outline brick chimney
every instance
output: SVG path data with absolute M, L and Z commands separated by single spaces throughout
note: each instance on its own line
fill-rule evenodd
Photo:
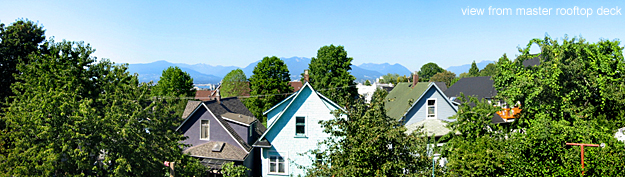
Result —
M 419 78 L 418 73 L 416 70 L 413 75 L 412 89 L 413 88 L 414 88 L 417 83 L 419 82 Z
M 309 82 L 309 76 L 308 71 L 310 70 L 304 70 L 304 80 L 305 82 L 303 83 Z

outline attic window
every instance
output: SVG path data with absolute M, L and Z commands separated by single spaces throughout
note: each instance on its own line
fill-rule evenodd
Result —
M 211 139 L 210 138 L 210 121 L 208 120 L 201 120 L 201 128 L 200 135 L 201 133 L 200 139 L 205 140 Z
M 428 99 L 427 102 L 427 118 L 435 118 L 436 116 L 436 99 Z
M 221 152 L 225 144 L 226 143 L 218 143 L 214 145 L 212 149 L 212 152 Z

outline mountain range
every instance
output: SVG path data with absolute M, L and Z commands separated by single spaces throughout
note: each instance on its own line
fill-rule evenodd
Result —
M 174 63 L 162 60 L 149 63 L 133 64 L 129 64 L 128 69 L 130 73 L 138 73 L 140 82 L 147 82 L 152 81 L 157 82 L 160 78 L 162 71 L 171 66 L 176 66 L 190 75 L 194 80 L 195 84 L 218 84 L 226 74 L 232 70 L 239 68 L 235 66 L 226 66 L 218 65 L 214 66 L 209 64 L 201 63 L 196 64 Z M 352 64 L 351 74 L 355 76 L 357 82 L 362 82 L 366 80 L 370 80 L 372 81 L 379 77 L 388 73 L 396 73 L 402 75 L 410 75 L 410 70 L 400 64 L 393 64 L 393 65 L 386 63 L 379 64 L 369 63 L 365 63 L 357 66 Z M 302 74 L 312 59 L 304 57 L 292 57 L 290 58 L 281 58 L 285 63 L 290 72 L 291 80 L 300 80 Z M 243 70 L 247 77 L 251 77 L 254 67 L 261 61 L 258 60 L 241 69 Z
M 147 82 L 152 81 L 157 82 L 160 78 L 162 71 L 171 66 L 176 66 L 189 74 L 194 80 L 195 84 L 218 84 L 228 72 L 241 67 L 233 66 L 212 65 L 203 63 L 194 64 L 176 63 L 161 60 L 150 63 L 129 64 L 129 73 L 138 73 L 140 82 Z M 357 82 L 363 82 L 367 80 L 373 81 L 381 76 L 392 73 L 409 76 L 411 71 L 404 66 L 398 63 L 393 64 L 385 63 L 378 64 L 374 63 L 365 63 L 358 65 L 352 65 L 351 74 L 355 76 Z M 285 63 L 290 72 L 291 80 L 300 80 L 302 74 L 312 59 L 304 57 L 292 57 L 290 58 L 281 58 Z M 456 66 L 452 66 L 446 69 L 457 74 L 468 72 L 471 64 Z M 247 77 L 250 77 L 254 68 L 261 60 L 258 60 L 242 68 Z M 477 63 L 478 68 L 483 69 L 489 63 L 494 62 L 488 60 Z
M 471 66 L 471 63 L 467 64 L 458 66 L 451 66 L 446 69 L 447 70 L 452 72 L 456 74 L 457 76 L 461 74 L 461 73 L 468 72 Z M 485 60 L 478 63 L 476 63 L 477 67 L 481 70 L 487 65 L 490 63 L 494 63 L 494 61 Z

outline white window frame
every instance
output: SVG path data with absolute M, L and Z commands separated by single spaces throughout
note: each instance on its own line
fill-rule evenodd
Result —
M 210 140 L 210 120 L 200 120 L 200 140 Z M 207 137 L 203 137 L 203 130 L 204 126 L 205 126 L 203 122 L 205 121 L 207 122 L 206 125 L 206 130 L 208 134 Z
M 287 156 L 280 155 L 285 153 L 279 153 L 275 151 L 269 151 L 269 154 L 267 160 L 267 170 L 268 174 L 283 175 L 287 175 L 289 170 L 288 161 L 288 160 Z M 280 162 L 277 162 L 278 157 L 283 159 L 284 171 L 283 173 L 278 172 Z M 272 163 L 276 163 L 276 172 L 272 172 L 271 169 L 271 159 L 272 157 L 276 157 L 276 162 L 274 162 Z
M 437 99 L 435 98 L 430 98 L 426 100 L 426 109 L 425 111 L 426 115 L 426 119 L 436 119 L 437 117 L 437 107 L 438 109 L 437 103 Z M 432 114 L 429 114 L 429 107 L 430 109 L 429 101 L 432 100 L 434 101 L 434 106 L 433 104 L 434 109 L 434 113 L 432 117 L 429 116 Z
M 295 116 L 295 137 L 307 137 L 308 128 L 307 130 L 308 119 L 307 116 L 303 116 L 302 115 L 298 116 Z M 299 117 L 303 117 L 304 119 L 304 133 L 302 134 L 298 134 L 297 132 L 297 128 L 298 124 L 297 123 L 297 118 Z

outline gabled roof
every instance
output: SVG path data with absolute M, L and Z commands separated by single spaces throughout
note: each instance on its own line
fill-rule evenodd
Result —
M 491 81 L 491 76 L 487 76 L 483 77 L 473 77 L 463 78 L 458 81 L 445 91 L 443 92 L 449 97 L 459 97 L 461 92 L 466 96 L 475 96 L 480 100 L 483 98 L 492 98 L 497 95 L 497 91 L 494 87 L 494 83 L 492 79 Z
M 447 87 L 445 82 L 434 82 L 434 84 L 436 84 L 440 91 L 444 92 L 445 91 L 449 88 Z
M 431 89 L 435 89 L 446 99 L 444 99 L 449 105 L 451 107 L 457 112 L 458 111 L 456 107 L 453 106 L 453 104 L 447 97 L 444 93 L 438 86 L 438 84 L 432 83 L 430 84 L 429 84 L 428 88 L 424 90 L 422 94 L 419 97 L 419 98 L 414 101 L 408 110 L 403 114 L 401 118 L 405 117 L 408 112 L 415 107 L 416 104 L 422 99 L 424 99 L 424 96 L 427 91 Z M 445 119 L 444 120 L 450 121 L 452 120 Z
M 392 91 L 389 92 L 385 99 L 386 103 L 385 104 L 386 111 L 388 116 L 397 120 L 401 118 L 411 106 L 410 102 L 414 103 L 427 89 L 430 82 L 418 82 L 413 88 L 411 83 L 399 83 L 394 87 Z
M 298 89 L 301 89 L 303 85 L 301 81 L 292 81 L 290 82 L 289 83 L 292 88 L 293 88 L 293 92 L 296 92 L 300 90 Z
M 215 100 L 201 102 L 201 104 L 197 104 L 197 101 L 188 101 L 187 106 L 184 113 L 191 112 L 184 117 L 185 119 L 181 125 L 175 130 L 177 131 L 181 127 L 186 124 L 189 119 L 201 106 L 205 107 L 208 111 L 217 121 L 230 135 L 246 152 L 250 152 L 252 148 L 221 116 L 222 115 L 228 113 L 233 113 L 253 117 L 252 113 L 250 112 L 238 98 L 234 97 L 224 98 L 219 101 Z M 257 127 L 256 131 L 258 132 L 264 128 L 264 126 L 255 126 Z M 194 109 L 193 105 L 197 105 Z M 194 111 L 188 111 L 192 109 Z
M 188 101 L 185 109 L 181 117 L 185 119 L 190 116 L 202 102 L 203 101 Z
M 332 105 L 339 109 L 344 110 L 344 109 L 334 102 L 313 89 L 307 81 L 298 92 L 296 92 L 287 98 L 268 110 L 262 114 L 266 114 L 271 111 L 283 104 L 288 104 L 282 110 L 278 110 L 280 111 L 278 115 L 273 122 L 272 122 L 270 126 L 269 124 L 267 129 L 257 141 L 254 145 L 263 140 L 267 133 L 269 132 L 282 116 L 284 112 L 288 109 L 293 102 L 305 88 L 307 88 L 311 89 L 311 93 L 317 94 L 321 99 L 326 101 Z
M 215 90 L 197 90 L 195 95 L 195 99 L 201 100 L 204 101 L 213 100 L 215 97 Z

